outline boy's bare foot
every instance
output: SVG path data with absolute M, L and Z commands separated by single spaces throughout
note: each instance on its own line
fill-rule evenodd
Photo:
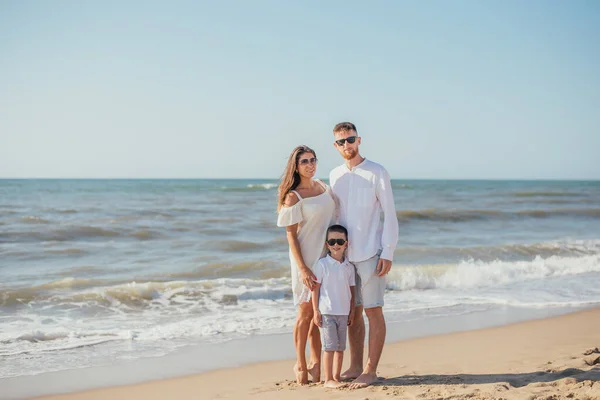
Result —
M 362 374 L 362 369 L 350 368 L 349 369 L 342 373 L 341 375 L 341 379 L 344 380 L 356 379 L 357 378 Z
M 301 385 L 309 384 L 308 383 L 308 372 L 299 370 L 297 364 L 296 366 L 295 364 L 293 369 L 296 377 L 296 382 Z
M 334 380 L 330 380 L 324 383 L 324 385 L 325 388 L 331 388 L 336 389 L 344 387 L 348 386 L 347 385 L 346 383 L 338 382 Z
M 321 381 L 320 376 L 321 371 L 320 369 L 320 365 L 319 363 L 315 363 L 313 366 L 308 369 L 308 372 L 312 378 L 313 383 L 318 383 Z
M 354 380 L 349 386 L 350 389 L 358 389 L 367 387 L 374 383 L 378 380 L 376 375 L 366 374 L 362 374 Z

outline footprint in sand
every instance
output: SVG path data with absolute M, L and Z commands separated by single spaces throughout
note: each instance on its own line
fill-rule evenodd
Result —
M 596 353 L 600 353 L 600 350 L 599 352 L 598 348 L 591 348 L 584 351 L 583 355 L 588 356 L 586 355 L 591 355 Z
M 505 384 L 500 384 L 495 387 L 496 391 L 507 391 L 511 389 L 509 385 Z

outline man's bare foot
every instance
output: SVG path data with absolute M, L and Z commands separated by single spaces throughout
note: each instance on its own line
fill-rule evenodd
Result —
M 354 380 L 349 386 L 350 389 L 358 389 L 367 387 L 374 383 L 378 380 L 376 375 L 366 374 L 362 374 Z
M 320 365 L 319 363 L 315 363 L 313 366 L 308 369 L 308 372 L 312 378 L 313 383 L 318 383 L 321 381 L 320 376 L 321 371 L 320 369 Z
M 344 380 L 356 379 L 357 378 L 362 374 L 362 368 L 352 368 L 352 367 L 347 370 L 341 374 L 341 379 Z
M 338 382 L 334 380 L 330 380 L 324 383 L 324 385 L 325 388 L 331 388 L 336 389 L 344 387 L 348 386 L 347 385 L 346 383 Z
M 303 385 L 308 384 L 308 372 L 306 371 L 302 371 L 298 369 L 297 364 L 296 366 L 295 364 L 293 369 L 296 377 L 296 381 L 298 384 Z

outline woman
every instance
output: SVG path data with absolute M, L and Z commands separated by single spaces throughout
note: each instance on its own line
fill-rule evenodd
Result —
M 298 306 L 298 313 L 294 328 L 294 340 L 297 359 L 294 369 L 297 384 L 308 384 L 308 372 L 316 383 L 320 381 L 321 342 L 318 328 L 313 323 L 313 308 L 311 298 L 311 292 L 316 278 L 312 270 L 313 266 L 323 254 L 327 228 L 334 221 L 335 203 L 330 188 L 320 180 L 313 180 L 316 171 L 317 159 L 315 152 L 307 146 L 298 146 L 292 151 L 282 177 L 278 194 L 278 226 L 286 228 L 290 252 L 291 273 L 294 304 Z M 310 335 L 310 367 L 307 366 L 305 350 Z

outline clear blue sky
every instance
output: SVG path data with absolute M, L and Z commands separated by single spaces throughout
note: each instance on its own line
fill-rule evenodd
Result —
M 221 1 L 0 1 L 0 177 L 83 177 L 278 178 L 293 147 L 301 143 L 314 147 L 320 160 L 318 175 L 324 177 L 341 159 L 332 145 L 332 126 L 343 119 L 356 123 L 363 138 L 362 154 L 386 166 L 393 178 L 600 179 L 600 2 L 594 1 Z

